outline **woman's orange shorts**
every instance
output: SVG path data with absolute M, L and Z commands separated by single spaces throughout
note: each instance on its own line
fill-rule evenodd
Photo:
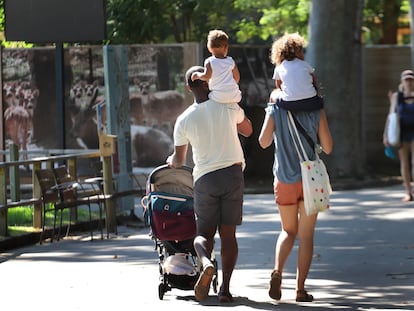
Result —
M 283 183 L 275 179 L 274 182 L 274 192 L 275 200 L 277 205 L 295 205 L 299 202 L 304 200 L 302 181 L 294 183 Z

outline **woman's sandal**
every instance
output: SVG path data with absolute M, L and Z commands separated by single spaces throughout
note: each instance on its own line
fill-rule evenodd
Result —
M 314 297 L 305 290 L 297 290 L 296 293 L 296 302 L 312 302 L 314 299 Z
M 271 298 L 276 300 L 280 300 L 281 298 L 282 293 L 281 292 L 281 287 L 282 277 L 280 272 L 276 270 L 274 270 L 271 275 L 270 285 L 268 293 Z

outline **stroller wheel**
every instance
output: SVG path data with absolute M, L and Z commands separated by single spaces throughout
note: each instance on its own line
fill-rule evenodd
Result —
M 218 283 L 218 271 L 217 262 L 215 259 L 213 262 L 215 269 L 214 278 L 213 276 L 212 285 L 214 293 L 217 293 Z
M 163 283 L 160 283 L 158 287 L 158 295 L 160 300 L 163 300 L 164 295 L 166 291 L 165 286 Z
M 213 279 L 212 284 L 214 293 L 217 293 L 218 281 L 218 280 L 217 276 L 214 276 Z

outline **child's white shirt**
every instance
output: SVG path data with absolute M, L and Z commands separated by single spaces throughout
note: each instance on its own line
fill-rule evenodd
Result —
M 282 81 L 281 88 L 281 99 L 285 101 L 291 101 L 314 97 L 317 93 L 315 88 L 313 84 L 313 79 L 311 74 L 314 72 L 314 68 L 309 64 L 307 62 L 297 58 L 290 61 L 284 60 L 280 65 L 276 66 L 274 70 L 273 79 Z
M 210 63 L 212 71 L 212 75 L 209 81 L 209 90 L 210 88 L 209 98 L 220 103 L 237 103 L 241 101 L 241 92 L 238 85 L 233 77 L 233 70 L 235 66 L 235 63 L 232 57 L 228 56 L 225 58 L 216 58 L 214 55 L 206 59 L 205 64 L 208 62 Z

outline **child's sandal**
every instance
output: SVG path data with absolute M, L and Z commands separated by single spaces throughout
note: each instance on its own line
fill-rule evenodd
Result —
M 312 302 L 314 299 L 314 297 L 305 290 L 297 290 L 296 293 L 296 302 Z

